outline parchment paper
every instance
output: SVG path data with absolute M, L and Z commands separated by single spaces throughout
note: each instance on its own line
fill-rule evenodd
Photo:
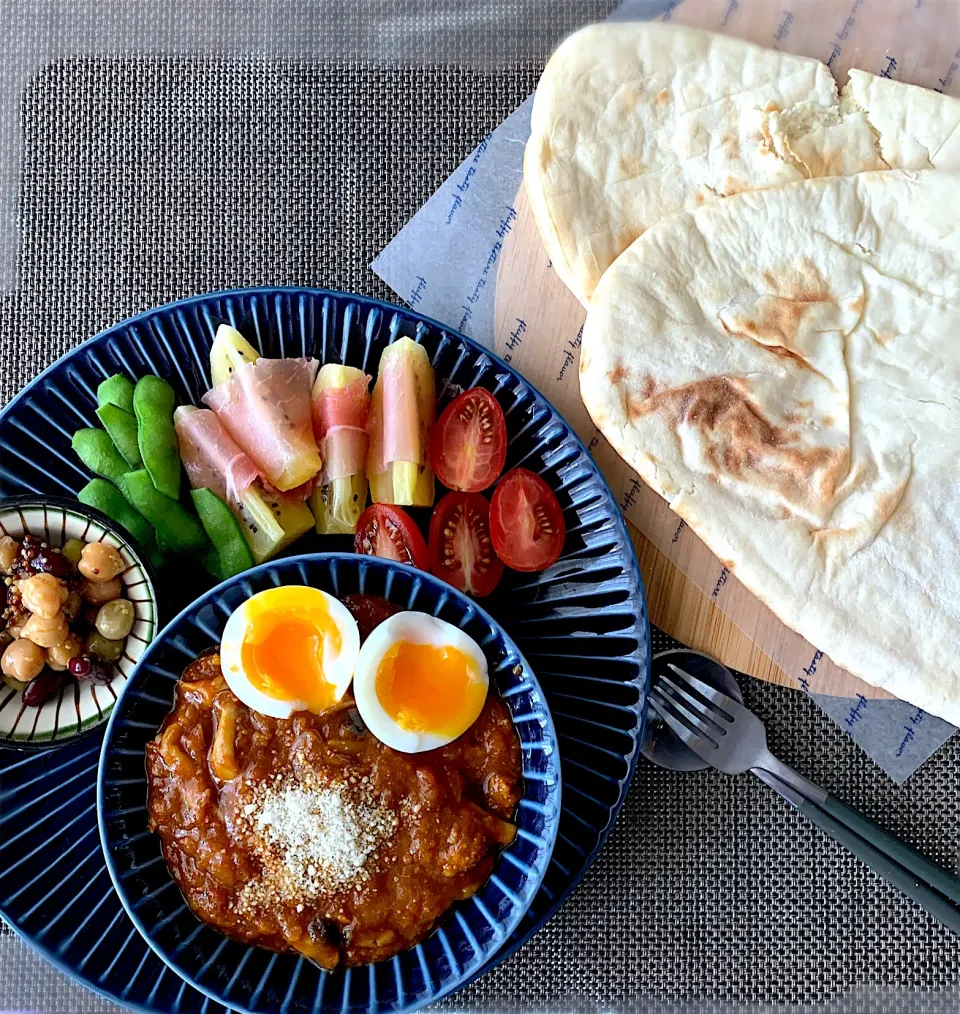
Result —
M 524 362 L 519 350 L 531 341 L 522 310 L 518 307 L 516 328 L 508 335 L 506 352 L 568 418 L 598 459 L 627 517 L 728 615 L 896 781 L 905 780 L 956 731 L 947 723 L 908 704 L 888 698 L 837 669 L 823 653 L 786 628 L 745 589 L 675 515 L 622 464 L 605 458 L 599 436 L 580 406 L 576 368 L 571 368 L 579 343 L 579 320 L 571 319 L 570 334 L 536 346 L 536 355 L 553 361 L 553 367 Z M 498 261 L 507 236 L 518 221 L 514 200 L 521 183 L 523 147 L 528 137 L 531 99 L 526 101 L 475 149 L 370 266 L 410 305 L 493 348 L 494 295 Z M 828 64 L 842 85 L 851 66 L 960 96 L 960 4 L 953 0 L 810 0 L 778 3 L 771 0 L 686 0 L 682 3 L 629 0 L 611 16 L 617 20 L 659 18 L 730 33 L 773 48 L 819 58 Z

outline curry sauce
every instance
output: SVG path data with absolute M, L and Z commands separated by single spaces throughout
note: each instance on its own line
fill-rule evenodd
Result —
M 150 827 L 160 835 L 164 859 L 193 911 L 205 922 L 236 939 L 279 951 L 296 950 L 325 968 L 381 961 L 421 941 L 451 904 L 474 894 L 490 875 L 498 849 L 513 840 L 516 829 L 510 821 L 521 795 L 521 750 L 506 706 L 492 691 L 477 722 L 446 748 L 419 754 L 402 754 L 387 747 L 365 729 L 349 694 L 335 708 L 319 716 L 303 711 L 288 719 L 271 719 L 248 708 L 233 695 L 221 674 L 219 656 L 211 653 L 190 664 L 177 686 L 175 707 L 147 749 Z

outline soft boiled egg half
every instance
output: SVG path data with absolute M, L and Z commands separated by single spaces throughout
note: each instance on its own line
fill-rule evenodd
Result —
M 265 590 L 250 597 L 233 612 L 226 623 L 221 641 L 221 670 L 230 689 L 245 705 L 265 715 L 276 718 L 288 718 L 297 711 L 322 713 L 341 699 L 349 686 L 358 658 L 360 643 L 358 626 L 350 612 L 338 599 L 319 589 L 298 585 L 288 585 Z
M 478 644 L 460 629 L 447 622 L 421 612 L 406 611 L 393 614 L 374 629 L 362 646 L 355 669 L 353 690 L 358 710 L 369 730 L 387 746 L 404 753 L 416 753 L 444 746 L 463 734 L 481 714 L 487 695 L 489 679 L 486 659 Z

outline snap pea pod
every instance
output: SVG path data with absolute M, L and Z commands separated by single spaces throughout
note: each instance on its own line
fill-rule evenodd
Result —
M 101 405 L 97 410 L 97 415 L 119 452 L 127 463 L 129 468 L 136 469 L 142 466 L 142 462 L 138 446 L 137 429 L 137 421 L 135 415 L 125 411 L 112 404 Z
M 72 448 L 85 466 L 91 471 L 115 484 L 130 468 L 118 451 L 112 439 L 106 431 L 95 428 L 86 428 L 76 431 L 72 439 Z
M 134 537 L 155 567 L 161 566 L 164 562 L 164 558 L 157 545 L 154 530 L 147 520 L 130 505 L 116 486 L 102 477 L 90 481 L 77 495 L 80 502 L 100 511 L 122 526 Z
M 213 545 L 219 562 L 219 576 L 221 580 L 229 578 L 254 566 L 253 558 L 238 521 L 228 506 L 210 489 L 200 488 L 192 490 L 191 495 L 195 508 L 206 533 Z
M 223 575 L 219 556 L 215 548 L 212 548 L 203 554 L 203 566 L 218 584 L 223 579 Z
M 101 382 L 97 389 L 97 398 L 98 406 L 112 405 L 131 414 L 134 412 L 134 383 L 127 377 L 121 374 L 116 374 Z
M 178 441 L 172 419 L 177 399 L 173 389 L 163 378 L 151 375 L 141 378 L 136 384 L 133 401 L 137 425 L 138 444 L 141 458 L 157 490 L 175 500 L 179 495 L 181 467 Z
M 193 554 L 207 549 L 209 544 L 203 529 L 199 522 L 185 510 L 181 504 L 160 492 L 154 486 L 149 474 L 145 469 L 126 473 L 120 482 L 120 489 L 127 501 L 153 525 L 158 537 L 165 546 L 178 553 Z

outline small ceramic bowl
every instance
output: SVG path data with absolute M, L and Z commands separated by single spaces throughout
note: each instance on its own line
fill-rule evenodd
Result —
M 100 512 L 65 498 L 24 496 L 0 502 L 0 534 L 19 539 L 29 533 L 58 548 L 68 540 L 101 541 L 117 548 L 127 565 L 121 576 L 125 596 L 132 602 L 135 612 L 134 624 L 126 642 L 123 657 L 114 665 L 115 677 L 109 685 L 95 686 L 87 682 L 73 682 L 39 707 L 24 706 L 20 692 L 0 683 L 0 748 L 26 750 L 59 747 L 91 732 L 108 719 L 120 691 L 157 631 L 157 602 L 152 567 L 140 554 L 132 537 L 120 526 Z

